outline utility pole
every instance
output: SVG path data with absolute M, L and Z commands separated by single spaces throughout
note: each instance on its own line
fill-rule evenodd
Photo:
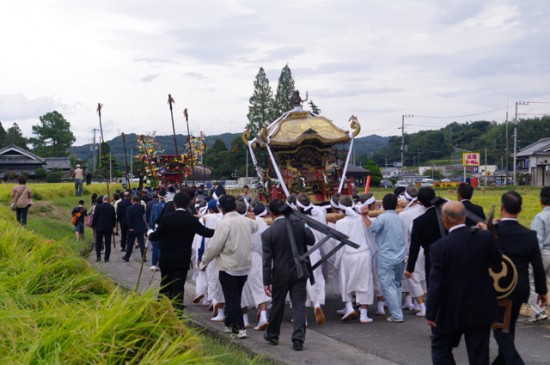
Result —
M 514 128 L 514 132 L 513 161 L 513 185 L 516 186 L 517 184 L 517 170 L 516 166 L 517 162 L 517 130 L 518 118 L 517 120 L 518 112 L 518 105 L 529 105 L 529 101 L 516 101 L 515 104 L 515 109 Z
M 506 120 L 505 122 L 506 128 L 505 127 L 506 132 L 506 154 L 505 152 L 506 160 L 505 166 L 506 174 L 506 182 L 508 182 L 509 174 L 509 145 L 508 126 L 508 111 L 507 109 L 506 116 Z
M 485 168 L 484 185 L 486 189 L 487 187 L 487 147 L 485 147 Z
M 402 133 L 401 150 L 401 179 L 403 179 L 404 173 L 404 153 L 405 149 L 404 132 L 404 122 L 405 118 L 410 118 L 414 116 L 409 114 L 406 114 L 402 115 L 402 127 L 397 129 L 401 129 Z

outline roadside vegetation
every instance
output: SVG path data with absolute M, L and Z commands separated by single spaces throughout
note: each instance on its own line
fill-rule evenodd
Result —
M 252 356 L 233 343 L 205 334 L 177 316 L 168 300 L 158 300 L 151 291 L 141 295 L 121 289 L 112 280 L 96 271 L 81 254 L 91 247 L 91 234 L 88 234 L 84 242 L 75 242 L 69 212 L 77 203 L 72 184 L 28 184 L 35 196 L 26 230 L 18 225 L 8 203 L 12 184 L 1 184 L 0 192 L 0 364 L 267 364 L 264 359 Z M 97 193 L 103 192 L 103 185 L 91 185 Z M 86 187 L 84 199 L 88 205 L 90 191 Z

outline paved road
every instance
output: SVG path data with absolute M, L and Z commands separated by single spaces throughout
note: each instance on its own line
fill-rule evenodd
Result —
M 304 351 L 300 352 L 291 351 L 291 335 L 290 310 L 286 310 L 279 347 L 268 345 L 263 340 L 263 333 L 248 329 L 248 338 L 238 343 L 254 352 L 264 354 L 282 363 L 291 364 L 417 364 L 431 364 L 429 339 L 430 331 L 424 320 L 408 313 L 405 317 L 405 323 L 401 324 L 387 323 L 384 317 L 374 317 L 374 309 L 369 311 L 374 319 L 372 323 L 361 325 L 357 322 L 344 324 L 336 314 L 336 310 L 342 306 L 339 297 L 329 295 L 325 308 L 327 322 L 325 326 L 319 328 L 315 323 L 313 311 L 308 311 L 308 320 L 309 324 Z M 527 317 L 521 316 L 517 331 L 517 346 L 526 364 L 548 364 L 550 360 L 550 352 L 548 348 L 550 341 L 550 324 L 529 325 L 526 321 Z M 90 256 L 89 262 L 124 287 L 134 291 L 140 266 L 139 250 L 133 252 L 133 256 L 128 263 L 121 261 L 120 247 L 117 243 L 117 248 L 113 250 L 109 263 L 95 263 L 95 252 Z M 189 317 L 200 325 L 223 336 L 223 324 L 210 322 L 211 313 L 201 306 L 190 304 L 195 288 L 192 282 L 187 282 L 185 300 Z M 139 290 L 158 290 L 160 279 L 158 271 L 153 277 L 147 263 L 143 271 Z M 454 352 L 458 364 L 467 364 L 467 358 L 464 343 Z M 491 340 L 491 357 L 496 356 L 496 343 Z M 250 311 L 251 322 L 255 317 L 255 311 Z

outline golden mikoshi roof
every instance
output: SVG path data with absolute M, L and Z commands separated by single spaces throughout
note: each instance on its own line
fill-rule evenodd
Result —
M 348 132 L 338 127 L 325 117 L 313 115 L 306 111 L 296 111 L 291 113 L 284 119 L 274 124 L 267 128 L 262 129 L 261 134 L 261 139 L 266 143 L 269 136 L 269 145 L 273 147 L 293 147 L 305 141 L 317 141 L 326 145 L 349 142 L 350 138 Z M 352 115 L 351 122 L 351 128 L 354 129 L 353 136 L 357 135 L 360 130 L 360 126 L 356 118 Z

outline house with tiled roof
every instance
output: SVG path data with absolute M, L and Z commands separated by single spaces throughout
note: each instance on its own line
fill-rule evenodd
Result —
M 516 165 L 518 173 L 523 173 L 526 177 L 526 183 L 535 186 L 550 186 L 550 137 L 546 137 L 520 150 L 516 155 L 517 164 Z

